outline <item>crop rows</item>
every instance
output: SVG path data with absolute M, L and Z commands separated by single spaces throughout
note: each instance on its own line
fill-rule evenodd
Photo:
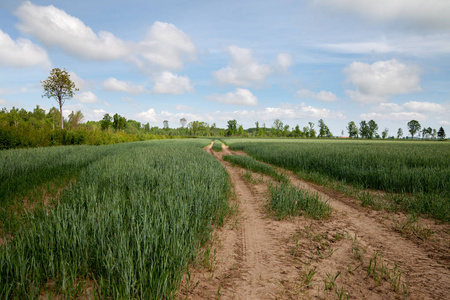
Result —
M 92 290 L 92 296 L 103 298 L 127 298 L 159 299 L 173 297 L 190 262 L 194 260 L 200 246 L 206 242 L 214 224 L 221 224 L 228 209 L 229 180 L 226 171 L 216 160 L 201 149 L 208 141 L 184 141 L 142 142 L 108 146 L 112 150 L 104 152 L 101 158 L 93 159 L 81 146 L 73 153 L 81 161 L 86 158 L 86 166 L 80 170 L 75 184 L 71 185 L 59 198 L 59 204 L 52 208 L 39 208 L 25 215 L 25 225 L 17 230 L 0 249 L 0 298 L 36 298 L 40 295 L 58 295 L 66 298 L 79 297 L 87 290 Z
M 269 140 L 255 139 L 251 140 L 235 139 L 226 139 L 232 150 L 242 150 L 259 160 L 303 174 L 307 173 L 319 175 L 335 180 L 339 180 L 362 189 L 375 189 L 399 194 L 412 195 L 412 197 L 399 197 L 395 199 L 403 199 L 397 204 L 408 211 L 429 214 L 436 218 L 446 221 L 450 221 L 450 148 L 447 143 L 429 142 L 392 142 L 370 141 L 298 140 Z

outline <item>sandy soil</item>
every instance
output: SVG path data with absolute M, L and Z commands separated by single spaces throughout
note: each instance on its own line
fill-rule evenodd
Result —
M 449 299 L 450 292 L 449 225 L 435 224 L 428 220 L 427 225 L 437 232 L 429 239 L 424 241 L 412 238 L 393 229 L 393 220 L 406 219 L 403 215 L 377 212 L 358 206 L 355 200 L 313 184 L 301 180 L 292 173 L 286 172 L 294 186 L 319 193 L 323 200 L 329 202 L 333 209 L 333 215 L 327 220 L 312 220 L 302 216 L 278 222 L 270 217 L 265 206 L 268 197 L 267 182 L 269 178 L 253 173 L 254 182 L 248 182 L 243 178 L 244 171 L 222 160 L 223 154 L 235 154 L 224 145 L 222 153 L 211 150 L 212 144 L 205 148 L 222 163 L 230 175 L 235 195 L 233 205 L 238 208 L 224 227 L 216 231 L 212 242 L 204 252 L 207 262 L 190 268 L 190 281 L 185 280 L 179 298 L 196 299 L 402 299 Z

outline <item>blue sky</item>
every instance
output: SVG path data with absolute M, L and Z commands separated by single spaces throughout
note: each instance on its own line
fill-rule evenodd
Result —
M 225 128 L 227 120 L 235 119 L 246 128 L 255 126 L 256 121 L 270 127 L 277 118 L 293 128 L 323 119 L 335 135 L 340 135 L 350 121 L 375 120 L 379 126 L 379 133 L 387 127 L 390 135 L 396 135 L 398 127 L 407 132 L 406 122 L 416 118 L 423 126 L 438 129 L 441 125 L 450 135 L 450 0 L 374 0 L 188 1 L 108 0 L 50 1 L 44 0 L 24 1 L 2 0 L 0 4 L 0 107 L 10 108 L 14 106 L 31 110 L 37 105 L 47 109 L 57 105 L 54 100 L 43 98 L 40 82 L 46 79 L 52 67 L 66 68 L 80 90 L 64 107 L 66 116 L 73 110 L 82 110 L 86 120 L 100 120 L 105 113 L 117 114 L 159 127 L 167 119 L 170 127 L 179 127 L 181 117 L 189 121 L 199 120 Z

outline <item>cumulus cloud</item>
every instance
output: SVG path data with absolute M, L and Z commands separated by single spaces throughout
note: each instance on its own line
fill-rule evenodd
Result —
M 269 107 L 253 110 L 219 111 L 212 112 L 201 114 L 177 113 L 176 114 L 165 111 L 157 113 L 153 107 L 134 116 L 136 119 L 143 122 L 161 123 L 165 120 L 178 123 L 181 118 L 186 118 L 189 122 L 195 120 L 210 122 L 216 122 L 220 121 L 225 122 L 231 119 L 244 120 L 250 124 L 251 124 L 257 121 L 270 124 L 276 119 L 280 119 L 285 122 L 292 121 L 298 122 L 299 119 L 310 120 L 312 118 L 321 119 L 338 119 L 342 120 L 346 117 L 340 112 L 333 112 L 328 109 L 311 106 L 302 103 L 299 105 L 284 104 L 277 107 Z
M 33 36 L 43 43 L 48 46 L 56 46 L 62 49 L 63 51 L 80 58 L 98 60 L 103 61 L 121 58 L 129 53 L 129 47 L 121 40 L 109 32 L 101 31 L 97 34 L 89 27 L 84 24 L 81 20 L 68 14 L 64 11 L 57 8 L 52 5 L 48 6 L 39 6 L 34 4 L 27 0 L 17 9 L 15 14 L 19 19 L 19 23 L 18 27 L 22 32 Z
M 227 50 L 231 56 L 231 60 L 228 66 L 219 70 L 212 72 L 212 74 L 219 83 L 224 84 L 230 84 L 240 86 L 250 86 L 261 85 L 265 80 L 267 76 L 271 74 L 272 70 L 268 65 L 260 64 L 257 61 L 253 56 L 250 49 L 242 48 L 235 46 L 231 46 L 227 48 Z
M 355 101 L 364 103 L 385 102 L 385 97 L 401 94 L 406 94 L 421 91 L 420 82 L 420 74 L 421 70 L 416 66 L 403 64 L 394 59 L 387 61 L 378 61 L 372 64 L 358 62 L 354 62 L 343 70 L 347 77 L 347 81 L 351 83 L 356 87 L 356 91 L 345 91 Z
M 293 65 L 293 59 L 291 55 L 286 53 L 279 53 L 277 56 L 276 63 L 276 67 L 280 70 L 284 72 L 288 70 L 287 69 Z
M 321 91 L 317 93 L 314 92 L 307 89 L 302 89 L 296 92 L 296 94 L 298 97 L 311 99 L 326 102 L 332 102 L 337 100 L 337 97 L 332 92 L 326 91 Z
M 81 91 L 83 91 L 87 86 L 87 85 L 86 81 L 79 76 L 74 72 L 72 71 L 69 72 L 70 80 L 74 82 L 76 87 L 77 88 Z
M 438 120 L 447 120 L 450 116 L 450 103 L 445 103 L 441 104 L 437 103 L 414 101 L 411 101 L 402 104 L 390 103 L 382 103 L 372 106 L 370 113 L 365 113 L 360 115 L 362 119 L 394 120 L 401 121 L 408 121 L 412 119 L 423 121 L 430 118 L 434 118 Z
M 151 65 L 173 70 L 180 70 L 184 65 L 184 61 L 191 61 L 196 59 L 196 48 L 189 36 L 172 24 L 161 22 L 155 22 L 151 28 L 150 28 L 146 37 L 139 45 L 139 53 L 146 63 L 150 63 Z
M 15 41 L 6 33 L 0 29 L 0 65 L 8 67 L 26 67 L 37 66 L 50 67 L 50 62 L 47 54 L 45 50 L 33 43 L 27 39 L 20 38 Z
M 415 112 L 400 112 L 382 113 L 370 112 L 372 113 L 361 114 L 360 117 L 362 119 L 368 120 L 372 119 L 377 120 L 386 120 L 393 121 L 391 120 L 404 121 L 409 121 L 413 119 L 420 121 L 427 119 L 427 116 L 423 114 Z
M 234 91 L 236 92 L 231 92 L 224 94 L 215 94 L 208 97 L 208 99 L 214 101 L 222 103 L 240 105 L 245 105 L 254 106 L 258 105 L 257 97 L 252 94 L 251 91 L 250 91 L 246 89 L 238 88 Z
M 116 79 L 111 77 L 112 78 L 109 78 L 103 82 L 103 88 L 108 91 L 113 92 L 122 92 L 130 94 L 140 94 L 146 92 L 145 86 L 139 85 L 134 85 L 130 83 Z
M 83 92 L 79 94 L 77 94 L 73 97 L 82 103 L 95 103 L 99 101 L 99 100 L 95 94 L 89 91 L 87 92 Z
M 159 94 L 182 94 L 186 92 L 194 92 L 194 88 L 191 86 L 190 79 L 186 76 L 181 76 L 172 73 L 168 71 L 164 71 L 155 77 L 155 83 L 153 87 L 153 92 Z
M 46 6 L 38 6 L 26 0 L 15 12 L 19 20 L 18 28 L 24 33 L 33 36 L 48 47 L 58 47 L 64 52 L 79 58 L 100 61 L 105 61 L 121 59 L 134 62 L 141 68 L 146 70 L 151 67 L 170 69 L 181 69 L 185 62 L 196 58 L 196 48 L 189 36 L 172 24 L 161 22 L 155 22 L 149 30 L 146 37 L 140 43 L 128 42 L 116 37 L 113 33 L 106 31 L 95 32 L 81 20 L 52 5 Z
M 191 107 L 186 105 L 176 105 L 175 108 L 175 110 L 180 111 L 190 111 L 195 110 Z
M 314 3 L 332 9 L 333 11 L 338 10 L 346 12 L 354 13 L 363 17 L 376 21 L 393 23 L 397 25 L 402 23 L 408 25 L 409 27 L 435 29 L 450 29 L 450 2 L 443 0 L 430 0 L 426 1 L 420 0 L 379 0 L 375 1 L 371 0 L 313 0 Z

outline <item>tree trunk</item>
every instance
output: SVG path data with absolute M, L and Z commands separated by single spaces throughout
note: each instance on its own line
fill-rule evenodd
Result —
M 59 99 L 60 113 L 61 125 L 61 129 L 63 129 L 63 118 L 62 105 L 62 101 L 63 100 Z

